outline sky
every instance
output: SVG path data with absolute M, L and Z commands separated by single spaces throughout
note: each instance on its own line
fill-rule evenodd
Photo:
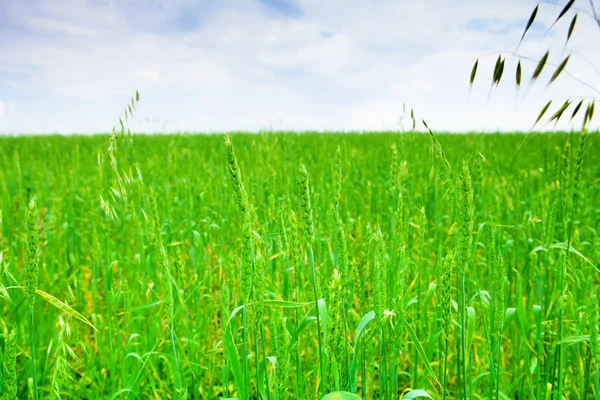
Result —
M 513 55 L 526 23 L 537 2 L 528 0 L 425 0 L 421 1 L 385 0 L 0 0 L 0 133 L 61 134 L 110 132 L 137 89 L 141 95 L 131 127 L 134 132 L 209 132 L 283 130 L 308 131 L 396 131 L 410 129 L 409 109 L 436 131 L 481 132 L 529 130 L 542 106 L 551 98 L 557 107 L 567 99 L 600 98 L 600 66 L 600 28 L 590 17 L 589 2 L 580 0 L 548 34 L 548 30 L 563 5 L 541 2 L 538 17 L 516 53 L 523 58 L 523 85 L 518 91 L 514 82 L 517 57 Z M 498 51 L 506 57 L 506 69 L 502 84 L 492 89 L 490 83 Z M 533 85 L 529 83 L 536 61 L 550 48 L 549 67 Z M 568 53 L 572 55 L 565 72 L 551 86 L 546 85 L 556 66 Z M 580 128 L 579 121 L 541 124 L 543 130 Z M 569 46 L 564 47 L 568 26 L 576 11 L 581 12 Z M 479 59 L 478 77 L 470 91 L 469 77 L 474 61 Z

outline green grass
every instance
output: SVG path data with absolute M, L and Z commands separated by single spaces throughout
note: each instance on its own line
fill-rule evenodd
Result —
M 312 134 L 271 133 L 231 135 L 235 153 L 228 154 L 223 135 L 134 136 L 132 142 L 118 138 L 109 152 L 109 136 L 0 137 L 0 252 L 0 347 L 8 356 L 2 382 L 17 382 L 18 399 L 37 394 L 39 398 L 169 399 L 320 399 L 324 394 L 346 390 L 366 399 L 396 399 L 412 390 L 409 398 L 427 393 L 434 398 L 515 399 L 600 398 L 598 367 L 600 356 L 597 327 L 597 270 L 600 258 L 600 138 L 591 132 L 582 148 L 580 133 L 533 134 L 520 149 L 525 135 L 511 134 L 430 135 L 426 134 Z M 31 198 L 36 197 L 39 256 L 37 284 L 26 291 L 27 208 Z M 14 326 L 17 356 L 5 340 Z M 27 297 L 35 295 L 35 315 Z M 334 393 L 327 398 L 356 398 Z

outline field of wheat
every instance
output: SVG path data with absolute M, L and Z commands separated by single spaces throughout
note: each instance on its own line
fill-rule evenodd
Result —
M 597 282 L 600 253 L 600 141 L 596 133 L 510 134 L 301 134 L 285 133 L 205 135 L 1 137 L 0 142 L 0 298 L 1 392 L 4 398 L 127 399 L 389 399 L 410 398 L 459 399 L 600 399 Z

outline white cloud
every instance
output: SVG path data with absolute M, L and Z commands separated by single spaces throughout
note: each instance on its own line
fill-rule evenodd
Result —
M 145 80 L 152 81 L 157 81 L 161 78 L 160 77 L 159 73 L 153 70 L 145 69 L 137 71 L 137 75 L 141 78 Z
M 4 116 L 4 115 L 6 107 L 3 101 L 0 101 L 0 121 Z
M 238 0 L 228 3 L 163 2 L 158 0 L 111 2 L 59 0 L 43 2 L 9 1 L 10 18 L 20 24 L 22 29 L 2 31 L 7 40 L 0 43 L 0 71 L 8 77 L 5 83 L 28 113 L 11 112 L 10 125 L 25 131 L 49 131 L 60 125 L 67 132 L 108 131 L 136 88 L 143 97 L 137 114 L 141 120 L 161 120 L 160 124 L 139 124 L 141 130 L 149 127 L 198 131 L 266 129 L 275 123 L 279 129 L 326 129 L 343 130 L 396 129 L 404 101 L 437 130 L 527 130 L 540 107 L 552 96 L 559 102 L 569 95 L 600 96 L 595 92 L 564 74 L 556 83 L 544 90 L 547 74 L 531 90 L 514 91 L 515 59 L 507 59 L 506 80 L 488 99 L 490 79 L 497 51 L 513 51 L 529 14 L 536 4 L 533 0 L 497 0 L 497 4 L 472 0 L 459 3 L 436 0 L 425 2 L 361 2 L 300 0 L 301 16 L 291 18 L 266 12 L 263 5 Z M 567 69 L 574 75 L 586 77 L 592 86 L 600 89 L 600 75 L 591 66 L 600 62 L 597 27 L 581 20 L 572 39 L 572 50 L 589 56 L 589 63 L 574 54 Z M 537 58 L 551 45 L 551 61 L 558 64 L 568 20 L 559 22 L 556 35 L 524 42 L 519 52 Z M 479 76 L 468 99 L 468 78 L 472 63 L 480 56 Z M 541 5 L 539 19 L 547 27 L 556 14 L 551 5 Z M 524 60 L 524 77 L 529 78 L 535 64 Z M 44 109 L 44 101 L 56 107 L 51 112 Z
M 79 36 L 94 36 L 98 33 L 92 29 L 91 29 L 51 18 L 27 16 L 23 21 L 31 28 L 40 31 L 55 33 L 61 33 Z

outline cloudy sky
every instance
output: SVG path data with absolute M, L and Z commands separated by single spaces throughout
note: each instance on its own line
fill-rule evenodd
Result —
M 589 2 L 577 1 L 582 13 L 568 48 L 562 48 L 574 10 L 565 16 L 550 34 L 544 35 L 562 6 L 543 2 L 537 20 L 518 54 L 537 59 L 549 48 L 551 52 L 550 63 L 557 65 L 566 54 L 573 53 L 566 71 L 550 88 L 545 86 L 553 71 L 551 67 L 531 88 L 527 83 L 517 92 L 514 81 L 516 59 L 511 57 L 536 0 L 425 0 L 421 1 L 387 0 L 0 0 L 0 133 L 85 133 L 110 131 L 136 89 L 142 95 L 133 127 L 135 131 L 203 132 L 270 129 L 358 131 L 400 129 L 404 102 L 437 131 L 493 131 L 528 130 L 543 104 L 552 97 L 559 104 L 569 96 L 600 98 L 600 29 L 590 17 Z M 507 56 L 505 82 L 490 94 L 491 74 L 499 50 Z M 468 83 L 471 66 L 480 57 L 479 76 L 470 95 Z M 524 82 L 531 76 L 536 62 L 524 60 Z

